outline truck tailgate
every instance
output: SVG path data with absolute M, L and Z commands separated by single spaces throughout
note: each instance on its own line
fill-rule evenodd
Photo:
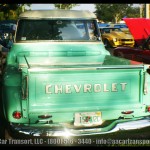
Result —
M 142 102 L 142 97 L 140 94 L 142 89 L 140 84 L 142 84 L 141 77 L 142 73 L 140 68 L 126 68 L 118 69 L 106 67 L 102 69 L 94 68 L 76 68 L 72 69 L 67 68 L 61 69 L 63 68 L 53 69 L 41 69 L 40 71 L 35 69 L 29 69 L 28 76 L 28 91 L 29 97 L 28 101 L 29 107 L 29 112 L 41 112 L 45 111 L 52 112 L 64 112 L 71 111 L 96 110 L 101 109 L 101 110 L 109 108 L 120 109 L 126 109 L 131 107 L 135 107 Z

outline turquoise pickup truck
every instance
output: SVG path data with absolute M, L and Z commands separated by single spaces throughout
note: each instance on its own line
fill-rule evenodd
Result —
M 5 129 L 8 136 L 13 138 L 17 135 L 24 135 L 44 137 L 55 136 L 77 136 L 105 134 L 122 130 L 136 129 L 150 126 L 150 65 L 143 64 L 138 62 L 112 56 L 106 49 L 101 39 L 96 16 L 92 13 L 88 11 L 64 10 L 34 10 L 32 11 L 27 11 L 21 14 L 18 19 L 14 42 L 12 47 L 7 55 L 6 63 L 3 68 L 2 87 L 2 95 L 3 111 L 6 124 Z

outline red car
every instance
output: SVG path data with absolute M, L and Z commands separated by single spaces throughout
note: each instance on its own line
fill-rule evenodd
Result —
M 133 47 L 128 47 L 122 46 L 124 47 L 118 47 L 113 50 L 113 55 L 118 57 L 122 57 L 128 59 L 141 62 L 148 64 L 150 64 L 150 19 L 142 18 L 124 18 L 124 20 L 126 23 L 130 31 L 134 38 L 135 42 L 135 46 Z

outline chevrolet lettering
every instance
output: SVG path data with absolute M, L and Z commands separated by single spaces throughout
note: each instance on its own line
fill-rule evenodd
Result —
M 73 85 L 50 85 L 52 84 L 46 85 L 46 94 L 60 94 L 58 93 L 62 94 L 63 93 L 68 94 L 73 92 L 77 93 L 84 92 L 82 93 L 87 93 L 96 92 L 94 93 L 103 92 L 118 92 L 118 90 L 123 91 L 125 91 L 126 85 L 128 83 L 112 83 L 111 85 L 105 84 L 97 84 L 91 85 L 93 84 L 76 85 L 77 84 Z
M 98 25 L 97 18 L 95 14 L 89 11 L 69 10 L 33 10 L 24 12 L 18 17 L 17 26 L 14 38 L 14 42 L 10 50 L 7 54 L 6 62 L 3 67 L 2 74 L 2 99 L 4 122 L 5 139 L 12 138 L 32 137 L 73 136 L 82 137 L 88 135 L 106 134 L 123 130 L 138 129 L 150 126 L 150 65 L 139 62 L 113 56 L 105 48 Z

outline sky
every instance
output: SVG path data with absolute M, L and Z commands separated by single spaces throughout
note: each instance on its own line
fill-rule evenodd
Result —
M 45 10 L 48 9 L 46 10 L 55 9 L 54 4 L 50 4 L 46 3 L 48 4 L 44 4 L 40 3 L 42 4 L 32 4 L 30 7 L 31 10 L 42 10 L 43 9 Z M 95 5 L 93 4 L 77 4 L 80 6 L 76 6 L 71 9 L 74 10 L 88 10 L 92 12 L 96 11 L 95 10 Z M 29 8 L 28 6 L 27 9 Z
M 42 9 L 46 10 L 55 9 L 54 4 L 51 3 L 47 4 L 49 3 L 43 4 L 41 3 L 37 4 L 39 3 L 35 4 L 31 4 L 31 5 L 30 9 L 29 7 L 25 7 L 28 9 L 35 10 L 44 10 Z M 95 9 L 95 4 L 91 3 L 86 4 L 85 2 L 84 4 L 80 3 L 82 4 L 77 4 L 78 6 L 73 7 L 72 10 L 88 10 L 92 12 L 93 12 L 97 9 Z M 134 6 L 139 6 L 139 4 L 134 4 Z

